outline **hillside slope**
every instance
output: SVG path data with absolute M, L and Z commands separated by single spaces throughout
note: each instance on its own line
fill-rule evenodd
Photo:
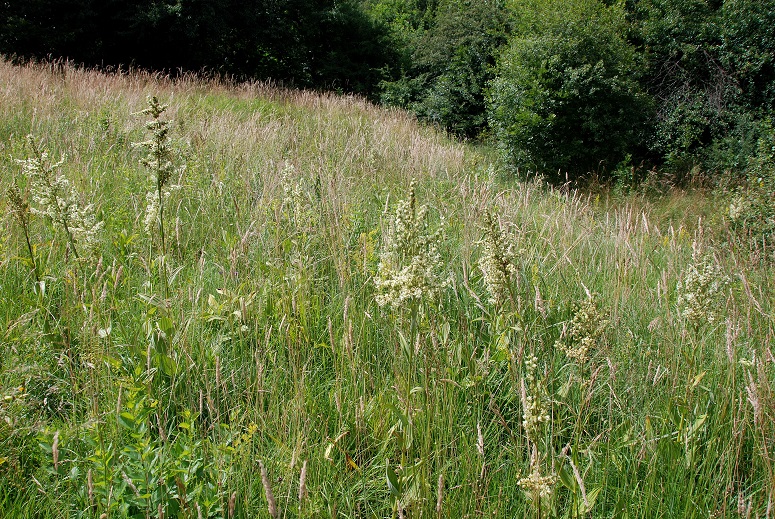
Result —
M 504 180 L 482 152 L 424 128 L 402 112 L 381 110 L 359 99 L 281 90 L 265 85 L 230 85 L 129 74 L 110 76 L 69 68 L 16 67 L 2 61 L 0 68 L 0 178 L 3 192 L 0 246 L 0 515 L 7 517 L 620 517 L 762 517 L 771 510 L 775 482 L 773 277 L 770 264 L 743 250 L 729 250 L 718 202 L 702 193 L 675 193 L 654 201 L 638 195 L 610 198 Z M 148 95 L 170 107 L 149 106 Z

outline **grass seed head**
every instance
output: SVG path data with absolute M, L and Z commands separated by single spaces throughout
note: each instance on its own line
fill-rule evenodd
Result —
M 307 488 L 306 484 L 307 472 L 308 461 L 306 459 L 303 463 L 300 476 L 298 498 L 301 503 L 307 496 Z
M 258 460 L 262 483 L 267 501 L 268 510 L 269 514 L 273 519 L 277 519 L 278 515 L 277 507 L 266 468 L 261 460 Z

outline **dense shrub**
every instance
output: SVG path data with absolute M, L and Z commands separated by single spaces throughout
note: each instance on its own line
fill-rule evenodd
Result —
M 383 102 L 411 109 L 420 119 L 439 126 L 461 137 L 472 138 L 481 133 L 487 125 L 485 96 L 486 85 L 493 77 L 493 67 L 498 49 L 505 43 L 508 30 L 507 15 L 504 1 L 446 0 L 440 3 L 432 17 L 425 16 L 428 28 L 420 27 L 404 41 L 409 55 L 408 65 L 401 77 L 393 81 L 383 83 L 381 97 Z M 420 20 L 415 16 L 416 23 Z
M 747 243 L 755 248 L 759 248 L 772 250 L 775 245 L 775 131 L 770 127 L 769 134 L 760 140 L 757 153 L 751 158 L 744 183 L 737 191 L 733 197 L 729 207 L 729 217 L 732 227 Z
M 524 2 L 517 9 L 518 29 L 499 61 L 496 79 L 492 82 L 489 102 L 490 124 L 510 166 L 551 175 L 566 171 L 575 176 L 590 172 L 606 172 L 616 166 L 637 144 L 649 112 L 649 102 L 637 83 L 635 50 L 624 40 L 625 18 L 619 3 L 609 7 L 596 0 L 563 0 L 558 2 Z

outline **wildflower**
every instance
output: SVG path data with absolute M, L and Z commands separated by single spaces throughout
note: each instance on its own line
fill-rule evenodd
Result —
M 728 213 L 729 218 L 732 222 L 736 222 L 742 216 L 745 209 L 744 205 L 745 201 L 743 197 L 737 197 L 729 204 Z
M 550 419 L 544 400 L 539 393 L 536 382 L 537 358 L 535 355 L 529 355 L 524 360 L 527 384 L 523 384 L 523 393 L 522 397 L 523 411 L 523 426 L 529 440 L 534 443 L 538 442 L 538 438 L 542 425 L 548 423 Z
M 81 206 L 76 197 L 75 192 L 66 177 L 58 172 L 64 162 L 64 157 L 55 163 L 50 163 L 48 153 L 30 134 L 28 142 L 32 155 L 26 159 L 18 161 L 22 166 L 25 175 L 29 178 L 32 196 L 36 206 L 30 207 L 31 212 L 49 218 L 51 222 L 62 227 L 66 234 L 75 255 L 79 256 L 74 244 L 80 243 L 83 249 L 93 250 L 98 242 L 98 235 L 104 224 L 95 220 L 92 205 Z
M 318 212 L 312 204 L 312 195 L 304 184 L 304 179 L 298 178 L 297 171 L 295 167 L 291 164 L 286 164 L 283 168 L 281 174 L 281 186 L 283 190 L 283 198 L 281 204 L 282 215 L 286 222 L 293 228 L 297 230 L 309 230 L 318 223 L 320 216 Z M 315 187 L 319 198 L 319 185 Z
M 162 190 L 161 199 L 162 204 L 159 203 L 159 197 L 157 193 L 153 191 L 146 192 L 146 210 L 144 220 L 144 228 L 147 233 L 152 234 L 154 229 L 159 227 L 161 220 L 161 207 L 170 197 L 174 193 L 181 189 L 181 185 L 173 185 L 168 188 Z
M 550 418 L 543 392 L 537 381 L 536 373 L 539 361 L 535 355 L 529 355 L 523 360 L 526 373 L 521 385 L 521 397 L 523 409 L 523 425 L 530 453 L 530 473 L 517 481 L 518 485 L 533 499 L 534 503 L 539 503 L 541 498 L 546 498 L 550 496 L 558 477 L 554 474 L 542 475 L 542 456 L 539 450 L 540 435 L 542 427 L 550 422 Z
M 497 306 L 502 305 L 509 296 L 513 298 L 512 289 L 512 281 L 517 272 L 515 261 L 517 256 L 513 243 L 508 242 L 504 232 L 500 228 L 496 219 L 488 212 L 487 219 L 486 235 L 483 242 L 484 252 L 478 263 L 479 268 L 482 272 L 485 285 L 490 296 L 489 302 Z
M 549 415 L 541 399 L 531 395 L 526 396 L 526 405 L 523 411 L 523 425 L 527 433 L 530 438 L 536 438 L 542 424 L 549 422 Z
M 444 265 L 438 248 L 443 235 L 441 229 L 431 233 L 429 229 L 427 206 L 416 207 L 415 188 L 416 182 L 412 181 L 409 200 L 402 200 L 397 204 L 395 216 L 391 222 L 385 235 L 375 282 L 378 293 L 376 300 L 379 306 L 391 305 L 395 308 L 401 308 L 407 302 L 418 303 L 425 299 L 435 299 L 449 283 L 449 278 L 443 272 Z
M 557 475 L 553 473 L 546 475 L 542 475 L 541 469 L 542 463 L 541 455 L 535 443 L 532 446 L 530 460 L 530 472 L 528 476 L 520 478 L 517 483 L 526 493 L 533 497 L 535 502 L 542 498 L 548 498 L 551 494 L 554 486 L 558 479 Z
M 579 305 L 570 323 L 569 328 L 563 331 L 563 337 L 556 342 L 556 347 L 560 348 L 567 356 L 580 364 L 584 364 L 589 360 L 590 352 L 595 350 L 602 340 L 609 323 L 604 314 L 598 307 L 594 297 L 590 294 L 586 300 Z
M 148 115 L 152 118 L 146 122 L 146 129 L 151 132 L 151 138 L 133 145 L 147 149 L 147 155 L 141 159 L 140 163 L 151 171 L 155 185 L 155 189 L 146 195 L 147 202 L 144 223 L 146 228 L 149 232 L 154 223 L 157 223 L 160 235 L 161 254 L 166 254 L 165 236 L 163 223 L 164 213 L 164 202 L 170 191 L 164 189 L 175 170 L 172 161 L 173 154 L 169 136 L 169 128 L 170 122 L 159 119 L 169 106 L 161 104 L 155 96 L 149 96 L 147 100 L 148 107 L 139 113 L 143 115 Z
M 677 302 L 680 314 L 692 325 L 697 326 L 705 322 L 714 323 L 719 316 L 719 308 L 721 304 L 721 298 L 723 291 L 730 281 L 728 277 L 723 274 L 721 268 L 710 253 L 700 260 L 694 252 L 693 257 L 694 263 L 689 264 L 677 286 L 678 297 Z
M 155 174 L 157 192 L 161 190 L 166 184 L 174 170 L 171 159 L 172 155 L 168 134 L 170 122 L 159 119 L 169 106 L 161 104 L 155 96 L 149 96 L 147 100 L 148 107 L 138 114 L 149 115 L 153 118 L 146 122 L 146 129 L 151 132 L 151 138 L 133 145 L 147 149 L 148 153 L 140 162 Z

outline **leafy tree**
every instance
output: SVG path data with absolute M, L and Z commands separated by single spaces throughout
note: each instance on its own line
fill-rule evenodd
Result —
M 647 0 L 636 7 L 641 11 L 640 34 L 645 67 L 644 85 L 656 102 L 656 115 L 653 136 L 650 143 L 652 150 L 670 164 L 686 168 L 686 161 L 700 149 L 709 144 L 729 123 L 729 107 L 733 105 L 738 92 L 736 81 L 722 65 L 718 58 L 718 48 L 720 40 L 718 9 L 705 0 Z
M 404 16 L 396 15 L 395 19 L 402 20 L 403 36 L 407 49 L 407 67 L 400 78 L 394 81 L 383 83 L 382 100 L 386 103 L 410 108 L 421 119 L 438 125 L 457 135 L 470 138 L 478 135 L 487 126 L 485 92 L 487 83 L 493 78 L 492 69 L 498 49 L 505 43 L 508 30 L 507 11 L 503 0 L 442 0 L 430 17 L 426 9 L 424 17 L 420 17 L 417 8 Z M 427 24 L 424 29 L 421 21 Z
M 775 0 L 725 0 L 719 12 L 719 22 L 722 28 L 719 52 L 719 60 L 726 69 L 732 71 L 742 92 L 743 101 L 747 110 L 771 114 L 775 109 L 775 30 Z
M 633 33 L 644 58 L 643 84 L 655 100 L 656 108 L 652 137 L 649 142 L 656 159 L 664 161 L 668 167 L 680 171 L 699 163 L 707 170 L 745 169 L 749 156 L 756 152 L 757 142 L 765 130 L 765 121 L 772 115 L 775 101 L 775 37 L 771 30 L 775 17 L 775 1 L 728 0 L 643 0 L 629 4 L 629 11 L 635 21 Z
M 635 150 L 642 136 L 650 110 L 649 100 L 638 85 L 636 53 L 624 38 L 626 26 L 623 9 L 619 3 L 608 6 L 597 0 L 559 0 L 555 1 L 527 0 L 515 4 L 517 26 L 514 35 L 499 61 L 497 78 L 491 84 L 489 103 L 490 124 L 510 166 L 544 174 L 559 180 L 566 172 L 575 177 L 590 172 L 607 173 Z

